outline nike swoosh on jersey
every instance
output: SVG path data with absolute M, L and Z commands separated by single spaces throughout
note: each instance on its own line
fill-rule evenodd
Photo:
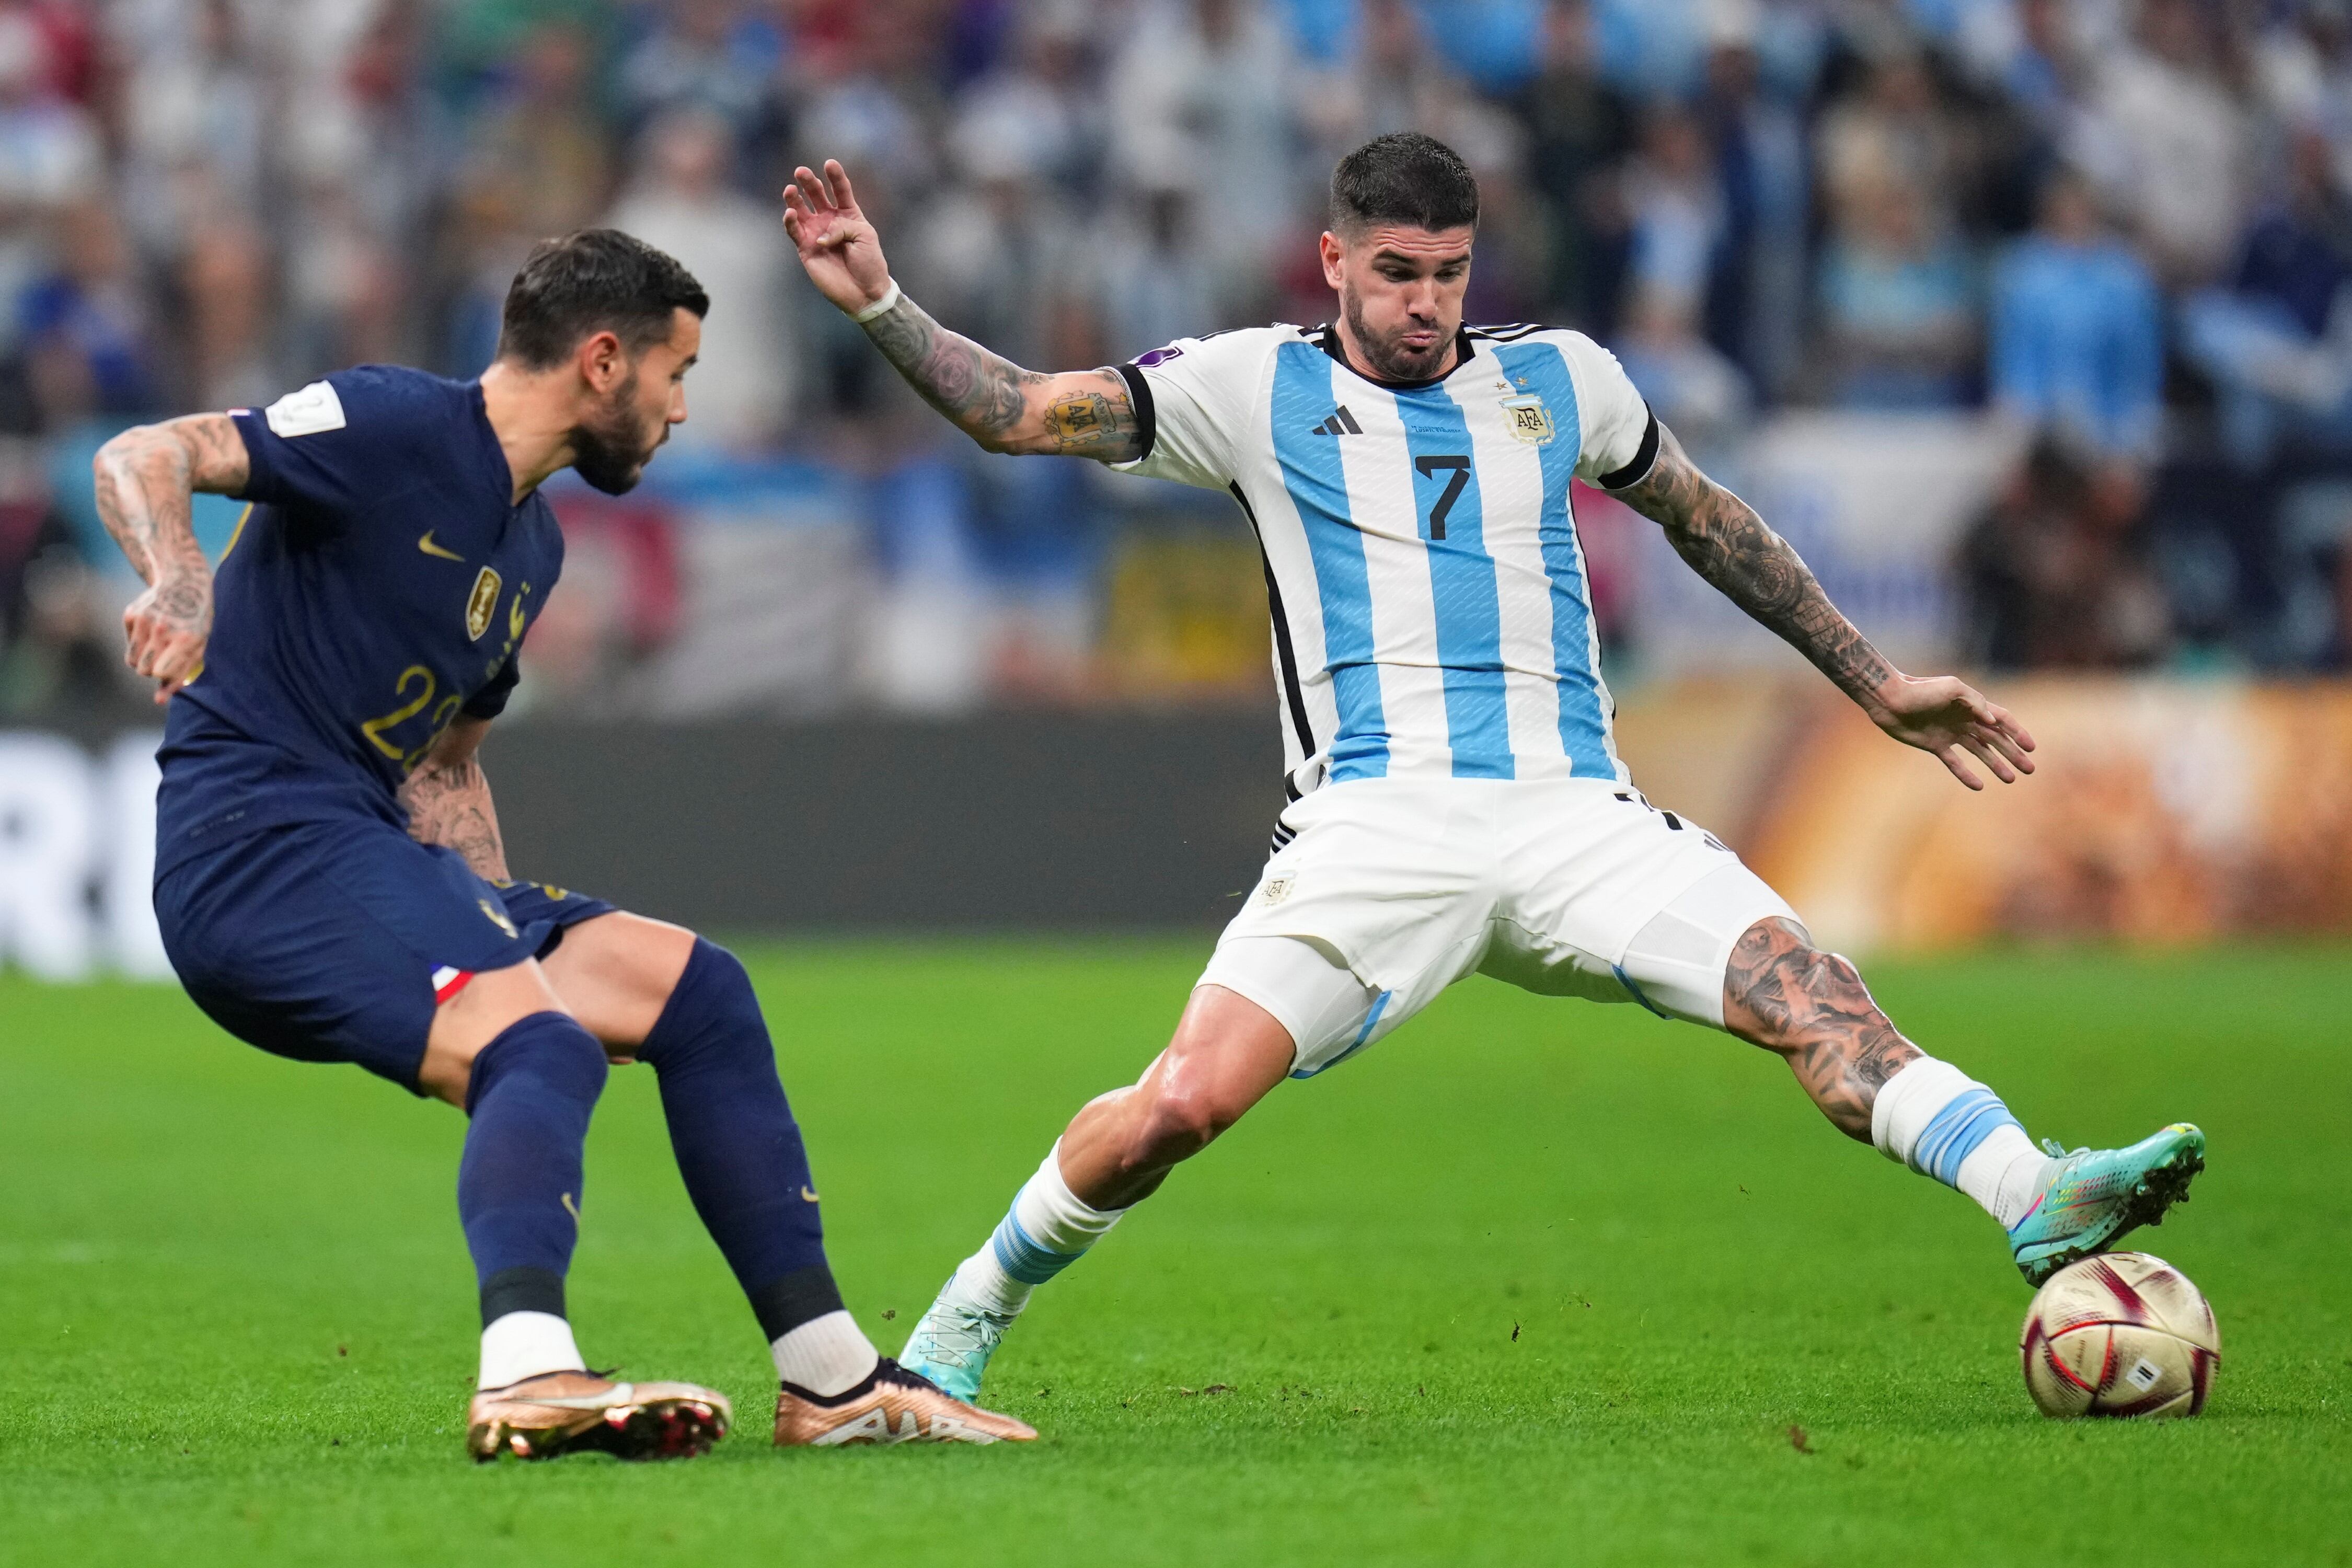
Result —
M 418 547 L 422 552 L 431 556 L 452 561 L 462 562 L 465 557 L 435 543 L 433 536 L 435 531 L 427 530 L 418 542 Z

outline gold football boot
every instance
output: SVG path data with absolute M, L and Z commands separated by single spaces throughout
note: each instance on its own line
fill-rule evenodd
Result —
M 1037 1436 L 1035 1430 L 1019 1420 L 956 1400 L 930 1383 L 884 1356 L 867 1379 L 841 1394 L 824 1398 L 787 1382 L 780 1386 L 774 1436 L 776 1446 L 838 1446 L 915 1441 L 989 1444 L 1002 1440 L 1028 1441 Z
M 707 1452 L 729 1430 L 732 1405 L 723 1394 L 683 1382 L 615 1383 L 593 1372 L 569 1370 L 539 1374 L 501 1388 L 477 1391 L 468 1411 L 467 1450 L 480 1462 L 510 1454 L 524 1459 L 543 1459 L 575 1451 L 604 1452 L 630 1460 L 688 1458 Z

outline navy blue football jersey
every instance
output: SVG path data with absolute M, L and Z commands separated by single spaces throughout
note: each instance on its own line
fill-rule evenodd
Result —
M 267 827 L 358 815 L 405 826 L 394 792 L 436 738 L 458 715 L 496 716 L 518 679 L 517 651 L 562 570 L 563 536 L 548 503 L 536 491 L 513 504 L 511 475 L 477 383 L 459 383 L 399 366 L 364 366 L 334 374 L 260 410 L 231 411 L 250 456 L 250 476 L 240 498 L 252 503 L 215 575 L 215 620 L 202 670 L 169 704 L 158 806 L 157 873 L 225 841 Z

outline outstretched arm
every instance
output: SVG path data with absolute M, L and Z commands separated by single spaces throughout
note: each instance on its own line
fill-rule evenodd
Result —
M 194 491 L 234 495 L 250 477 L 247 447 L 230 417 L 209 413 L 125 430 L 103 445 L 93 461 L 97 507 L 104 525 L 149 588 L 125 609 L 126 662 L 137 674 L 158 681 L 156 701 L 164 702 L 201 669 L 212 616 L 212 573 L 193 533 L 191 499 Z
M 421 843 L 456 849 L 477 875 L 493 882 L 509 879 L 500 832 L 487 778 L 478 760 L 478 747 L 492 721 L 461 715 L 439 736 L 421 763 L 401 785 L 397 796 L 409 816 L 409 835 Z
M 1755 619 L 1800 650 L 1890 736 L 1936 755 L 1960 782 L 1974 790 L 1984 786 L 1962 753 L 1973 754 L 2004 784 L 2032 770 L 2033 739 L 2008 712 L 1955 677 L 1911 678 L 1895 669 L 1831 602 L 1801 557 L 1744 501 L 1696 468 L 1670 431 L 1661 426 L 1659 456 L 1647 477 L 1617 495 L 1637 511 L 1661 524 L 1676 552 L 1695 570 Z
M 784 193 L 784 226 L 810 278 L 831 302 L 857 321 L 876 345 L 924 399 L 984 448 L 996 452 L 1077 456 L 1112 463 L 1142 456 L 1139 422 L 1125 379 L 1113 369 L 1053 374 L 1028 371 L 939 324 L 894 285 L 874 226 L 858 207 L 848 177 L 838 161 L 827 161 L 822 176 L 802 166 Z

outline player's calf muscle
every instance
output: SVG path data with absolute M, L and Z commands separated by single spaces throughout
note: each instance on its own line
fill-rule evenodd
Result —
M 1783 1056 L 1804 1088 L 1832 1123 L 1855 1139 L 1868 1140 L 1876 1093 L 1895 1070 L 1920 1055 L 1878 1007 L 1853 964 L 1840 955 L 1816 950 L 1792 922 L 1776 919 L 1758 922 L 1740 938 L 1727 966 L 1725 1022 L 1733 1034 Z

